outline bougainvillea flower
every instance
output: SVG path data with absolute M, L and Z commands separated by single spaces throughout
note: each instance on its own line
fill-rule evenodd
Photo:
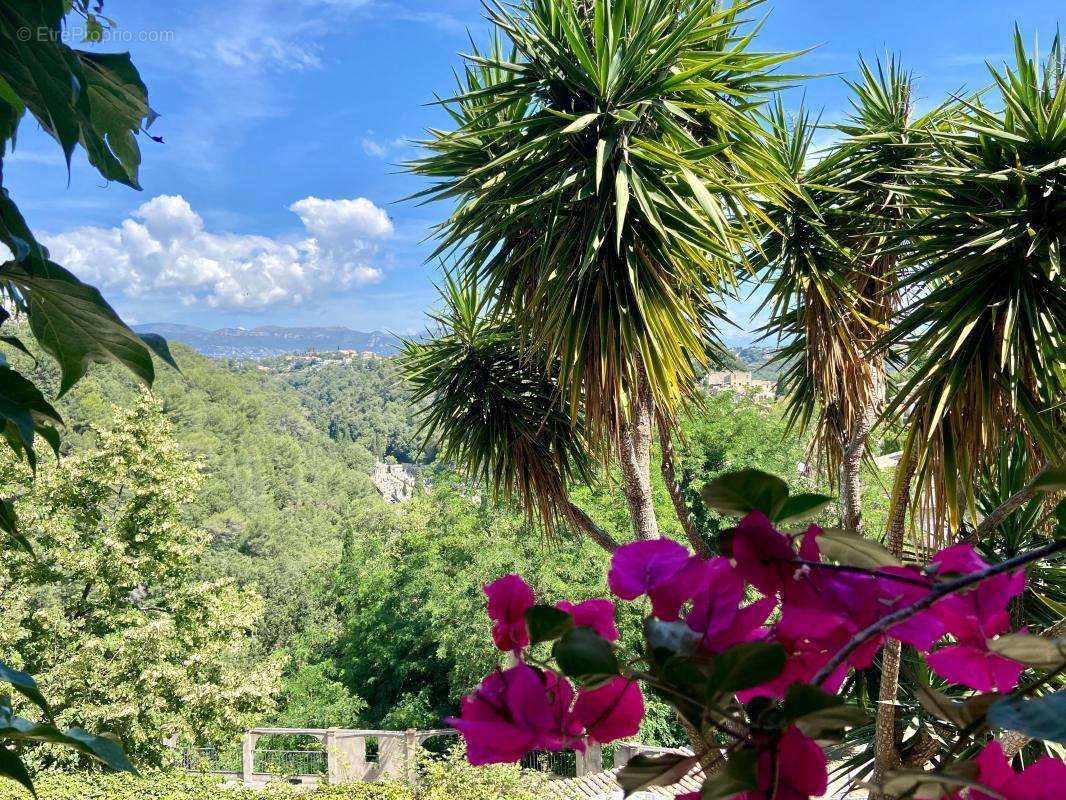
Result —
M 680 619 L 680 610 L 700 589 L 706 582 L 708 562 L 699 556 L 691 556 L 684 566 L 668 579 L 661 582 L 648 592 L 652 605 L 652 615 L 663 621 L 676 621 Z
M 747 606 L 741 607 L 744 596 L 744 582 L 726 558 L 718 557 L 709 561 L 704 585 L 694 597 L 691 609 L 685 617 L 686 625 L 695 632 L 703 634 L 702 648 L 713 653 L 719 653 L 734 645 L 764 637 L 767 631 L 761 627 L 776 607 L 776 598 L 769 596 Z
M 806 736 L 795 726 L 790 726 L 776 741 L 759 748 L 756 765 L 756 777 L 760 789 L 739 794 L 737 800 L 788 800 L 808 800 L 825 794 L 828 787 L 827 759 L 824 753 L 815 741 Z
M 742 519 L 735 530 L 732 541 L 732 556 L 739 574 L 749 583 L 766 595 L 777 594 L 792 579 L 796 569 L 794 562 L 796 555 L 791 540 L 775 529 L 766 515 L 754 510 Z
M 649 540 L 638 540 L 619 547 L 613 554 L 607 581 L 612 592 L 623 600 L 633 600 L 649 591 L 681 570 L 689 561 L 690 553 L 683 545 L 671 539 L 661 538 Z
M 876 598 L 881 613 L 886 615 L 899 609 L 912 605 L 926 595 L 930 589 L 914 583 L 927 580 L 920 571 L 912 567 L 886 567 L 879 570 L 880 575 L 876 580 Z M 888 630 L 889 635 L 924 652 L 928 651 L 944 634 L 946 627 L 935 609 L 927 609 L 892 627 Z M 897 576 L 906 580 L 896 580 Z
M 1009 607 L 1010 601 L 1025 590 L 1025 571 L 1018 571 L 1014 573 L 996 575 L 986 579 L 973 587 L 948 596 L 937 602 L 933 607 L 949 633 L 958 637 L 989 638 L 1007 631 L 1010 626 Z M 987 568 L 988 564 L 978 556 L 971 544 L 958 544 L 940 551 L 933 558 L 931 564 L 935 566 L 938 573 L 967 573 Z
M 1054 757 L 1045 756 L 1033 762 L 1021 772 L 1014 771 L 999 742 L 994 740 L 985 746 L 974 762 L 978 765 L 978 781 L 989 788 L 990 792 L 985 792 L 975 787 L 967 788 L 951 795 L 952 799 L 983 800 L 1057 800 L 1062 797 L 1064 784 L 1066 780 L 1066 763 Z
M 583 747 L 579 739 L 583 727 L 570 710 L 574 695 L 573 689 L 567 681 L 551 673 L 545 673 L 521 663 L 509 669 L 490 674 L 473 694 L 462 698 L 460 717 L 444 720 L 459 731 L 466 742 L 468 761 L 474 765 L 517 762 L 532 749 L 556 750 Z
M 615 620 L 615 607 L 613 602 L 605 599 L 592 599 L 575 604 L 568 601 L 559 601 L 555 607 L 570 614 L 573 618 L 574 626 L 586 626 L 592 628 L 600 636 L 608 641 L 617 641 L 618 635 Z
M 573 712 L 575 716 L 585 728 L 590 740 L 604 744 L 638 734 L 645 708 L 643 695 L 638 684 L 625 678 L 619 677 L 603 687 L 592 690 L 580 690 Z
M 658 618 L 669 621 L 678 620 L 681 607 L 703 586 L 708 562 L 696 556 L 692 556 L 682 544 L 667 538 L 660 539 L 635 541 L 619 548 L 614 553 L 608 577 L 608 583 L 612 592 L 621 599 L 632 600 L 646 593 L 652 601 L 652 613 Z
M 517 651 L 529 644 L 530 640 L 525 614 L 535 603 L 534 592 L 519 575 L 511 574 L 483 586 L 483 590 L 488 598 L 488 615 L 493 622 L 492 635 L 497 648 L 503 651 Z
M 957 643 L 943 647 L 926 656 L 927 663 L 934 672 L 950 682 L 969 687 L 981 692 L 1010 692 L 1016 687 L 1023 668 L 1022 664 L 988 649 L 986 640 L 982 637 L 961 638 Z
M 774 680 L 737 694 L 743 703 L 757 697 L 783 698 L 789 686 L 797 682 L 809 683 L 815 675 L 851 637 L 853 628 L 844 617 L 825 613 L 821 610 L 784 606 L 781 618 L 773 629 L 771 637 L 785 648 L 787 656 L 784 671 Z M 835 692 L 842 683 L 850 664 L 845 662 L 822 685 L 826 691 Z

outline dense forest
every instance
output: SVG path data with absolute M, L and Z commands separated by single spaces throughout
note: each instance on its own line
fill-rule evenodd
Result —
M 179 345 L 174 352 L 181 371 L 163 368 L 150 396 L 117 368 L 97 367 L 58 404 L 67 428 L 60 461 L 42 458 L 37 487 L 16 505 L 35 538 L 44 536 L 44 516 L 56 514 L 55 486 L 82 480 L 94 459 L 121 472 L 133 492 L 157 493 L 169 485 L 167 509 L 156 509 L 153 526 L 168 533 L 152 547 L 171 549 L 166 559 L 142 552 L 125 581 L 147 596 L 161 595 L 175 583 L 215 591 L 218 602 L 206 639 L 184 644 L 217 661 L 213 679 L 247 687 L 239 703 L 221 693 L 196 710 L 177 701 L 159 710 L 151 692 L 134 693 L 149 671 L 169 661 L 137 661 L 130 649 L 111 647 L 116 632 L 146 636 L 161 613 L 151 606 L 91 590 L 80 601 L 83 573 L 54 570 L 29 576 L 12 565 L 1 578 L 7 591 L 69 598 L 54 613 L 75 618 L 89 605 L 99 618 L 119 608 L 127 626 L 83 626 L 74 644 L 84 652 L 95 652 L 128 681 L 93 682 L 97 695 L 81 697 L 70 689 L 78 670 L 95 669 L 89 661 L 53 674 L 63 659 L 42 647 L 33 669 L 71 703 L 65 718 L 137 739 L 133 752 L 156 759 L 164 757 L 149 731 L 165 730 L 195 742 L 225 744 L 243 727 L 260 721 L 299 726 L 435 727 L 490 666 L 491 651 L 470 645 L 484 638 L 482 583 L 518 570 L 546 595 L 582 600 L 601 594 L 607 559 L 588 539 L 565 534 L 548 539 L 515 508 L 494 505 L 488 493 L 459 479 L 422 444 L 406 387 L 392 358 L 280 357 L 260 362 L 214 361 Z M 699 486 L 726 469 L 756 466 L 803 482 L 804 444 L 787 431 L 779 408 L 727 394 L 708 398 L 701 412 L 687 421 L 677 444 L 682 483 L 704 531 L 714 532 L 720 521 L 697 500 Z M 376 460 L 423 461 L 421 486 L 409 503 L 389 504 L 380 497 L 368 476 Z M 577 495 L 610 532 L 623 536 L 628 523 L 615 475 L 605 475 Z M 27 666 L 13 651 L 34 652 L 29 643 L 50 641 L 57 629 L 23 621 L 18 634 L 0 640 L 5 657 Z M 647 716 L 643 737 L 651 742 L 674 742 L 682 735 L 663 706 Z M 121 438 L 136 437 L 151 445 L 135 460 L 156 466 L 142 471 L 113 457 Z M 48 362 L 12 355 L 46 387 L 59 380 Z M 122 699 L 138 724 L 94 716 L 94 710 Z M 76 524 L 97 530 L 101 549 L 111 536 L 102 516 Z M 170 565 L 166 574 L 146 574 L 149 556 Z M 135 501 L 98 500 L 111 516 Z M 640 623 L 636 616 L 623 625 L 623 635 L 636 641 Z M 656 502 L 667 508 L 670 497 L 657 477 Z M 870 514 L 884 504 L 883 493 L 871 493 Z M 680 537 L 676 521 L 664 532 Z M 93 484 L 107 484 L 107 475 L 96 475 Z M 183 642 L 178 624 L 172 642 Z

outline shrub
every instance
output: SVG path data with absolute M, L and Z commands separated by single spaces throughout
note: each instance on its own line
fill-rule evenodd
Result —
M 326 786 L 311 790 L 302 790 L 280 782 L 261 791 L 241 787 L 223 788 L 219 780 L 211 777 L 186 775 L 179 772 L 158 772 L 141 775 L 86 773 L 44 773 L 35 782 L 40 800 L 292 800 L 298 798 L 309 800 L 414 800 L 410 791 L 405 785 L 394 783 L 375 783 Z M 31 800 L 30 794 L 12 781 L 0 781 L 0 800 Z M 511 795 L 500 795 L 510 800 Z
M 501 764 L 478 767 L 472 767 L 467 763 L 465 746 L 456 746 L 442 756 L 426 756 L 422 766 L 422 789 L 419 793 L 418 800 L 542 800 L 548 797 L 545 785 L 548 779 L 545 775 L 522 769 L 517 764 Z

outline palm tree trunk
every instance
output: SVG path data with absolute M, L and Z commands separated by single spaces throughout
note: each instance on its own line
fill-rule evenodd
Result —
M 861 497 L 861 463 L 869 430 L 868 426 L 863 430 L 856 431 L 849 439 L 845 447 L 841 467 L 841 511 L 842 527 L 847 531 L 862 532 Z
M 663 420 L 659 418 L 657 422 L 661 451 L 661 472 L 678 518 L 689 542 L 697 554 L 705 558 L 711 558 L 713 554 L 710 547 L 698 533 L 693 516 L 678 483 L 674 460 L 674 451 L 671 431 Z
M 901 644 L 898 640 L 888 638 L 882 652 L 881 680 L 879 690 L 879 699 L 875 722 L 874 746 L 875 764 L 871 783 L 876 786 L 884 777 L 889 770 L 897 768 L 900 764 L 896 723 L 896 702 L 898 693 Z M 900 462 L 894 490 L 890 514 L 886 529 L 885 547 L 897 557 L 902 556 L 907 506 L 910 500 L 910 490 L 916 464 L 905 448 L 906 463 Z M 869 800 L 888 800 L 889 796 L 870 788 Z
M 654 508 L 650 474 L 652 429 L 654 422 L 654 405 L 649 387 L 641 366 L 641 379 L 631 403 L 630 418 L 621 426 L 618 445 L 619 462 L 622 478 L 622 488 L 630 513 L 635 539 L 654 539 L 660 536 Z

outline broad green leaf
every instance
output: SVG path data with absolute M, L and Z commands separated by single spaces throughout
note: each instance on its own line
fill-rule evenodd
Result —
M 916 688 L 916 694 L 920 704 L 928 713 L 937 718 L 952 723 L 961 729 L 984 717 L 992 704 L 1001 698 L 999 694 L 989 693 L 977 695 L 961 700 L 954 699 L 926 684 L 920 682 Z
M 794 524 L 817 516 L 825 508 L 833 502 L 833 498 L 825 495 L 810 493 L 802 493 L 794 495 L 790 495 L 781 509 L 775 522 L 780 525 Z
M 825 529 L 816 539 L 822 556 L 844 565 L 868 568 L 878 568 L 892 566 L 901 566 L 901 562 L 880 544 L 857 534 L 851 533 L 838 529 Z
M 700 800 L 725 800 L 746 792 L 758 791 L 757 768 L 756 770 L 757 758 L 754 750 L 744 749 L 733 752 L 721 770 L 707 777 L 701 787 L 699 795 Z
M 765 642 L 750 642 L 736 645 L 717 656 L 714 662 L 714 669 L 709 680 L 710 690 L 715 693 L 734 693 L 761 685 L 778 677 L 784 669 L 786 658 L 785 650 L 780 644 Z
M 607 682 L 619 674 L 619 666 L 612 646 L 591 628 L 584 626 L 578 626 L 566 633 L 553 647 L 553 655 L 563 673 L 568 677 L 583 685 L 595 685 Z
M 996 703 L 989 709 L 987 717 L 990 724 L 1005 730 L 1018 731 L 1036 739 L 1066 744 L 1066 693 L 1054 692 L 1032 699 L 1027 699 L 1016 696 L 1004 699 Z
M 12 368 L 0 364 L 0 424 L 4 421 L 16 431 L 23 447 L 32 452 L 35 432 L 39 432 L 48 423 L 63 424 L 59 414 L 34 384 Z
M 827 693 L 815 686 L 797 683 L 788 688 L 781 711 L 785 718 L 797 726 L 805 735 L 818 740 L 838 740 L 848 728 L 862 725 L 869 721 L 869 715 L 860 708 L 846 704 L 843 697 Z
M 889 771 L 879 786 L 885 794 L 892 797 L 907 797 L 936 798 L 948 796 L 960 788 L 973 788 L 989 790 L 976 780 L 977 772 L 974 762 L 960 762 L 947 770 L 938 772 L 928 772 L 910 769 L 897 769 Z
M 24 266 L 12 261 L 0 266 L 0 279 L 8 279 L 27 296 L 31 329 L 44 349 L 57 360 L 61 369 L 60 395 L 64 394 L 83 376 L 92 361 L 116 361 L 122 363 L 146 384 L 151 385 L 155 374 L 149 350 L 140 337 L 127 327 L 94 287 L 84 284 L 68 271 L 51 261 L 44 261 L 38 265 Z
M 165 338 L 156 334 L 147 333 L 149 334 L 139 334 L 139 338 L 160 358 L 180 373 L 181 371 L 170 350 L 169 344 Z
M 1051 492 L 1066 491 L 1066 466 L 1056 466 L 1048 469 L 1039 476 L 1033 485 L 1038 491 L 1047 492 Z
M 1029 666 L 1047 670 L 1055 670 L 1066 664 L 1066 648 L 1052 640 L 1024 633 L 1012 633 L 987 641 L 987 648 L 991 651 Z
M 50 708 L 46 700 L 40 691 L 34 678 L 27 673 L 14 669 L 0 661 L 0 680 L 11 685 L 20 693 L 40 708 L 46 713 L 50 713 Z
M 526 611 L 525 616 L 532 644 L 556 640 L 573 628 L 573 619 L 570 614 L 548 605 L 535 605 Z
M 649 617 L 645 622 L 645 634 L 648 645 L 654 651 L 663 651 L 671 655 L 687 655 L 693 652 L 701 640 L 701 635 L 689 628 L 684 622 L 678 621 L 668 622 Z
M 719 476 L 703 487 L 701 495 L 705 503 L 710 507 L 728 516 L 744 516 L 752 511 L 762 511 L 771 521 L 775 521 L 788 500 L 788 488 L 784 481 L 777 477 L 755 469 L 746 469 Z
M 640 754 L 632 758 L 621 770 L 617 779 L 624 792 L 624 798 L 646 789 L 659 786 L 670 786 L 675 784 L 687 775 L 697 764 L 697 759 L 693 756 L 668 753 L 657 755 L 648 755 Z
M 38 797 L 31 777 L 16 752 L 7 746 L 0 745 L 0 776 L 4 776 L 19 783 L 29 791 L 34 797 Z

